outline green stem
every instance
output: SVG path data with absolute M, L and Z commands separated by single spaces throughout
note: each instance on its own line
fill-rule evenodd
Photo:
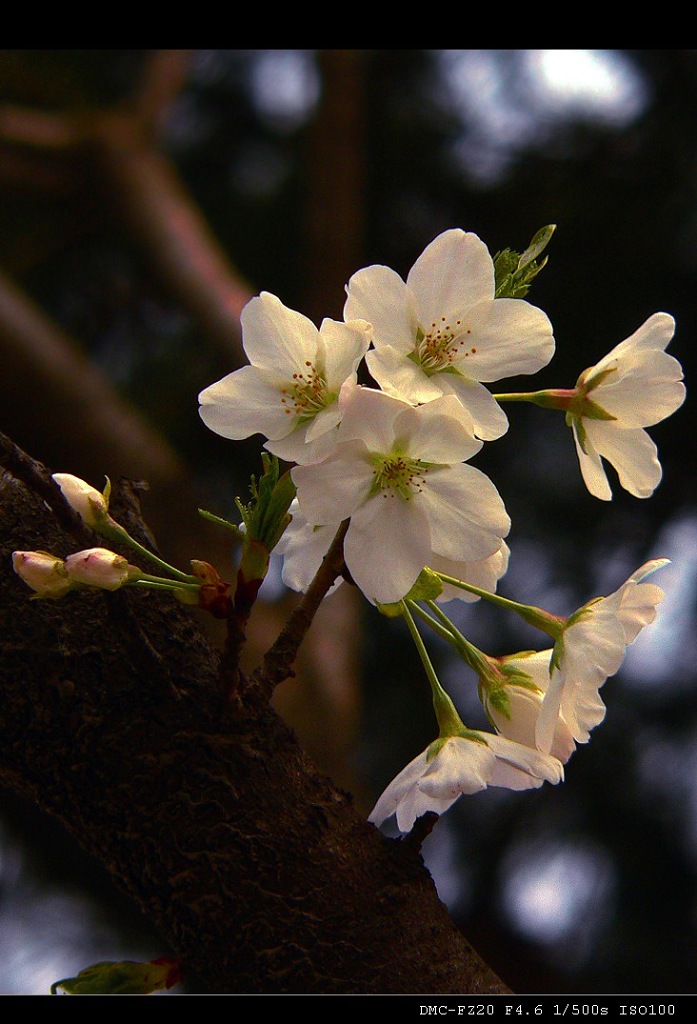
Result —
M 456 648 L 466 662 L 479 676 L 486 675 L 490 672 L 489 660 L 485 654 L 469 641 L 465 637 L 453 624 L 438 605 L 433 600 L 427 600 L 426 603 L 442 623 L 447 623 Z
M 453 631 L 454 629 L 450 623 L 451 629 L 443 625 L 423 609 L 414 601 L 410 599 L 405 600 L 411 612 L 417 615 L 439 635 L 454 646 L 457 647 L 457 641 Z
M 465 728 L 459 716 L 451 699 L 441 686 L 429 656 L 412 615 L 405 601 L 401 601 L 402 613 L 421 659 L 432 690 L 433 705 L 439 727 L 439 734 L 441 738 L 456 735 L 460 735 Z
M 184 573 L 164 561 L 146 547 L 133 538 L 122 526 L 112 520 L 99 527 L 100 532 L 110 537 L 120 540 L 156 565 L 169 575 L 184 583 L 200 585 L 200 581 L 193 575 Z
M 526 393 L 502 393 L 493 395 L 497 402 L 528 402 L 542 407 L 559 409 L 567 411 L 577 396 L 577 388 L 572 389 L 549 389 Z
M 200 580 L 197 584 L 170 580 L 145 574 L 127 583 L 131 586 L 140 586 L 153 589 L 180 590 L 195 592 L 200 590 L 201 585 Z
M 566 620 L 534 606 L 526 605 L 508 599 L 442 573 L 438 572 L 435 574 L 444 582 L 474 594 L 500 607 L 513 611 L 530 624 L 544 632 L 556 641 L 562 635 Z

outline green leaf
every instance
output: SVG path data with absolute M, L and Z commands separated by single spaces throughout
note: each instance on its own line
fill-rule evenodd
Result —
M 80 971 L 76 977 L 64 979 L 51 985 L 51 994 L 87 995 L 96 994 L 147 994 L 171 987 L 182 980 L 183 974 L 180 961 L 174 958 L 164 957 L 148 962 L 139 962 L 131 961 L 115 962 L 107 961 L 94 964 Z
M 278 458 L 263 452 L 262 459 L 264 471 L 258 482 L 252 477 L 250 488 L 252 499 L 245 507 L 238 498 L 237 504 L 243 518 L 247 535 L 251 541 L 259 541 L 270 552 L 277 543 L 290 520 L 288 510 L 297 490 L 288 470 L 280 476 Z
M 557 226 L 548 224 L 537 232 L 524 252 L 520 255 L 511 249 L 502 250 L 494 256 L 495 279 L 495 298 L 521 298 L 526 295 L 534 278 L 547 263 L 547 256 L 540 261 L 538 258 L 547 246 Z

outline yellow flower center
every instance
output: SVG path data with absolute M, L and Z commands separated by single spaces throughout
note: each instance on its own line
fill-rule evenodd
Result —
M 308 422 L 337 398 L 336 394 L 328 389 L 327 382 L 322 370 L 308 360 L 305 364 L 305 368 L 294 373 L 290 382 L 280 389 L 281 401 L 287 415 L 294 415 L 298 420 L 298 425 Z
M 441 317 L 440 321 L 434 321 L 426 334 L 419 328 L 417 335 L 417 344 L 410 357 L 429 375 L 452 368 L 455 361 L 476 355 L 477 347 L 472 345 L 471 329 L 464 326 L 462 320 L 457 320 L 450 324 L 445 317 Z
M 424 479 L 428 471 L 430 464 L 395 453 L 388 455 L 373 456 L 374 471 L 373 480 L 370 491 L 371 495 L 380 494 L 384 497 L 392 497 L 397 496 L 404 500 L 409 500 L 416 494 L 423 490 Z

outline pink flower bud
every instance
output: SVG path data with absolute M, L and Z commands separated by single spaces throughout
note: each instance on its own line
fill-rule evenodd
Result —
M 129 564 L 126 558 L 104 548 L 92 548 L 75 553 L 67 557 L 65 561 L 65 569 L 69 579 L 74 584 L 95 587 L 114 591 L 123 586 L 132 575 L 133 568 Z M 136 569 L 135 574 L 140 572 Z
M 63 560 L 50 553 L 39 551 L 15 551 L 12 555 L 13 569 L 27 585 L 36 592 L 35 597 L 56 599 L 64 596 L 74 585 L 69 578 Z
M 81 479 L 70 474 L 56 473 L 51 477 L 60 487 L 63 495 L 74 511 L 78 513 L 86 525 L 94 527 L 103 522 L 108 514 L 108 503 L 105 495 Z

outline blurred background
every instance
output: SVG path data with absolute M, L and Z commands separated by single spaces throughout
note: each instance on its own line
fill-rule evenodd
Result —
M 453 226 L 476 232 L 490 248 L 523 250 L 540 226 L 556 223 L 548 263 L 527 296 L 553 320 L 558 352 L 543 373 L 494 387 L 494 391 L 573 386 L 579 374 L 660 309 L 674 314 L 679 325 L 671 349 L 692 379 L 697 315 L 697 50 L 286 50 L 0 50 L 0 429 L 54 470 L 74 473 L 101 487 L 104 475 L 147 480 L 143 511 L 169 560 L 208 557 L 224 572 L 234 553 L 196 514 L 197 505 L 228 517 L 259 466 L 260 439 L 231 443 L 206 431 L 197 414 L 197 392 L 243 363 L 238 314 L 249 297 L 264 288 L 315 320 L 341 316 L 345 282 L 359 267 L 382 262 L 404 275 L 433 236 Z M 673 561 L 655 581 L 667 590 L 657 623 L 630 648 L 622 670 L 603 690 L 608 718 L 568 763 L 565 784 L 522 794 L 493 790 L 457 801 L 427 840 L 423 852 L 442 898 L 469 939 L 515 992 L 680 993 L 697 990 L 697 701 L 696 668 L 697 500 L 694 477 L 694 405 L 652 429 L 665 473 L 653 499 L 637 501 L 613 483 L 614 501 L 602 503 L 586 493 L 564 416 L 530 406 L 507 406 L 511 430 L 474 460 L 496 482 L 513 520 L 510 568 L 500 592 L 563 614 L 620 585 L 645 559 L 664 555 Z M 280 687 L 277 705 L 315 759 L 367 812 L 390 779 L 435 737 L 428 687 L 401 623 L 380 617 L 346 585 L 327 601 L 302 657 L 298 681 Z M 97 960 L 163 956 L 162 942 L 59 826 L 11 797 L 0 797 L 0 992 L 31 994 Z M 546 645 L 540 635 L 489 607 L 453 602 L 447 609 L 468 638 L 492 655 Z M 251 663 L 272 639 L 294 602 L 274 564 L 247 653 Z M 485 725 L 470 671 L 428 638 L 444 682 L 469 726 Z

